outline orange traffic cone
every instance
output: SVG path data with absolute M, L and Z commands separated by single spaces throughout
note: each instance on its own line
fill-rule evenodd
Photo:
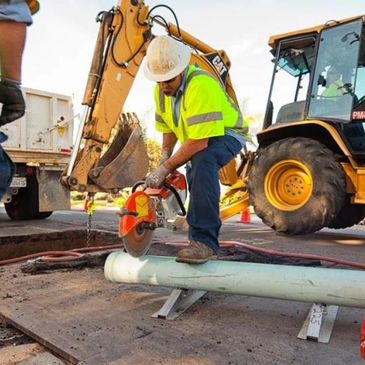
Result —
M 244 209 L 241 213 L 241 216 L 239 222 L 240 223 L 251 223 L 251 220 L 249 208 Z

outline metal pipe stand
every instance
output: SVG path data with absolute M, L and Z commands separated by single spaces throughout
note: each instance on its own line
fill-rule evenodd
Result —
M 153 317 L 171 319 L 176 318 L 187 309 L 207 292 L 218 292 L 276 299 L 282 299 L 314 303 L 298 336 L 300 338 L 328 343 L 332 332 L 339 305 L 351 307 L 365 308 L 365 272 L 360 270 L 353 270 L 301 267 L 226 261 L 222 260 L 212 260 L 200 265 L 192 265 L 177 263 L 173 257 L 157 256 L 144 256 L 135 258 L 123 252 L 112 252 L 105 261 L 104 274 L 107 279 L 113 282 L 154 285 L 175 288 L 161 309 Z
M 203 290 L 181 289 L 174 289 L 171 293 L 166 301 L 159 311 L 153 314 L 152 317 L 166 319 L 171 320 L 175 319 L 183 313 L 197 301 L 204 296 L 208 292 Z
M 329 343 L 335 321 L 339 307 L 335 305 L 328 305 L 324 304 L 314 303 L 311 308 L 297 337 L 301 339 L 316 341 L 322 343 Z

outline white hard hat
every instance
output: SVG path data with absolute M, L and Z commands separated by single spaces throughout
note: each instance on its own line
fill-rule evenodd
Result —
M 152 81 L 161 82 L 169 80 L 177 76 L 186 68 L 189 63 L 191 55 L 190 48 L 184 44 L 166 35 L 160 36 L 153 39 L 149 45 L 146 56 L 146 61 L 144 67 L 145 77 Z

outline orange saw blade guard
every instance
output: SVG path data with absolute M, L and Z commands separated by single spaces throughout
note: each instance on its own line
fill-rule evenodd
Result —
M 127 235 L 141 223 L 143 222 L 156 223 L 156 213 L 153 200 L 143 191 L 136 191 L 128 198 L 124 206 L 119 223 L 119 236 L 123 237 Z

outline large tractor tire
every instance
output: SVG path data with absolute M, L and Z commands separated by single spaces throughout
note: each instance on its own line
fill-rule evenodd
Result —
M 329 225 L 339 213 L 344 205 L 346 196 L 345 187 L 345 175 L 343 170 L 332 151 L 316 140 L 305 138 L 288 138 L 277 142 L 259 151 L 258 155 L 253 164 L 248 180 L 248 187 L 250 202 L 253 206 L 256 214 L 269 226 L 276 231 L 291 235 L 307 234 L 315 232 Z
M 357 224 L 365 218 L 365 205 L 361 204 L 351 204 L 350 198 L 347 199 L 345 204 L 338 214 L 332 221 L 328 226 L 329 228 L 340 229 L 350 227 Z
M 18 194 L 12 196 L 11 202 L 4 204 L 7 215 L 13 220 L 23 220 L 40 219 L 44 219 L 50 216 L 53 212 L 39 212 L 39 203 L 38 182 L 35 175 L 27 175 L 27 187 L 19 189 Z

